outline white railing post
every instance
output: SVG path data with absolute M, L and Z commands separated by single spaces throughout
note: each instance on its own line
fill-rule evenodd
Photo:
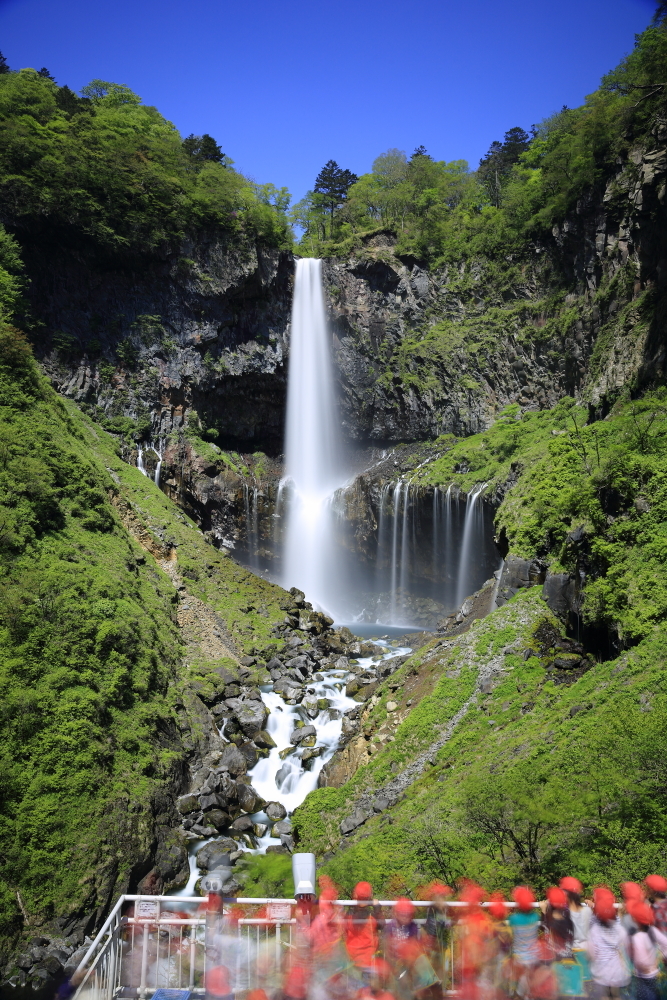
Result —
M 141 965 L 141 975 L 139 991 L 139 996 L 143 999 L 146 995 L 146 981 L 147 975 L 148 953 L 149 928 L 148 923 L 144 923 L 143 930 L 142 952 Z

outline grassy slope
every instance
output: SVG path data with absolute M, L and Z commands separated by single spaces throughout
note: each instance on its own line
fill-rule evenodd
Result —
M 524 660 L 524 651 L 542 652 L 535 631 L 546 622 L 558 630 L 537 589 L 523 592 L 446 648 L 425 647 L 401 668 L 404 691 L 398 695 L 400 724 L 386 726 L 387 684 L 364 726 L 370 742 L 379 748 L 344 788 L 316 790 L 296 813 L 301 849 L 330 854 L 325 869 L 349 892 L 358 878 L 370 878 L 376 892 L 412 890 L 434 876 L 452 880 L 464 874 L 505 891 L 519 879 L 529 879 L 542 888 L 565 870 L 575 870 L 586 883 L 639 877 L 667 862 L 662 806 L 654 802 L 654 758 L 664 752 L 666 688 L 663 664 L 667 641 L 664 630 L 615 662 L 598 664 L 571 685 L 556 684 L 547 668 L 554 652 Z M 494 672 L 488 693 L 479 691 L 449 739 L 395 807 L 371 819 L 342 843 L 337 826 L 362 788 L 378 788 L 434 740 L 473 691 L 479 672 Z M 433 676 L 432 691 L 411 710 L 406 706 L 410 678 L 416 671 Z M 382 726 L 390 733 L 388 745 L 380 749 Z M 511 843 L 507 831 L 512 830 L 518 842 Z M 537 845 L 531 856 L 531 835 Z
M 403 878 L 411 888 L 433 874 L 448 879 L 467 872 L 501 888 L 522 877 L 544 884 L 564 865 L 575 867 L 585 880 L 638 877 L 666 863 L 667 846 L 662 826 L 665 773 L 656 755 L 664 743 L 667 582 L 664 545 L 667 510 L 665 442 L 667 414 L 663 389 L 634 400 L 619 401 L 605 420 L 586 426 L 587 412 L 566 398 L 553 411 L 521 413 L 512 406 L 488 432 L 458 441 L 450 437 L 439 440 L 445 454 L 416 471 L 412 483 L 446 488 L 451 482 L 466 491 L 483 481 L 501 500 L 496 520 L 512 551 L 529 558 L 539 555 L 554 571 L 587 565 L 584 619 L 614 629 L 630 649 L 616 660 L 598 664 L 571 685 L 556 685 L 548 668 L 554 656 L 532 636 L 542 622 L 560 631 L 537 590 L 523 593 L 452 643 L 450 649 L 420 650 L 378 691 L 379 702 L 363 722 L 372 759 L 341 789 L 319 789 L 296 814 L 303 849 L 337 853 L 327 867 L 349 889 L 357 877 L 373 876 L 377 890 Z M 504 647 L 510 647 L 499 685 L 469 709 L 424 775 L 409 788 L 403 801 L 341 842 L 338 826 L 364 788 L 378 789 L 432 743 L 474 691 L 480 670 L 488 671 Z M 401 701 L 397 714 L 386 715 L 387 698 Z M 426 687 L 428 693 L 411 709 L 406 703 Z M 569 535 L 583 525 L 585 539 L 576 544 Z M 527 648 L 545 655 L 522 660 Z M 525 831 L 513 844 L 509 830 Z M 398 694 L 389 690 L 399 680 Z
M 0 501 L 2 584 L 0 631 L 0 769 L 2 789 L 0 820 L 0 933 L 10 936 L 20 925 L 18 892 L 32 922 L 105 904 L 112 889 L 128 882 L 131 865 L 150 849 L 155 798 L 179 776 L 184 752 L 175 723 L 174 707 L 184 686 L 197 686 L 210 663 L 201 660 L 186 668 L 175 613 L 177 596 L 173 582 L 147 550 L 173 555 L 191 593 L 209 603 L 224 619 L 237 655 L 268 644 L 270 621 L 282 616 L 276 601 L 283 592 L 239 568 L 230 558 L 207 545 L 197 528 L 145 477 L 118 458 L 116 441 L 71 405 L 62 402 L 39 374 L 21 336 L 4 327 L 0 332 L 0 375 L 2 430 L 0 436 Z M 143 538 L 144 548 L 130 537 L 117 511 L 131 511 L 135 533 Z

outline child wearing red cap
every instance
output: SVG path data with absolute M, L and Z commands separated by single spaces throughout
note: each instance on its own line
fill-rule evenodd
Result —
M 655 921 L 655 927 L 663 933 L 667 933 L 667 880 L 658 875 L 649 875 L 645 880 L 648 892 L 649 899 L 652 905 Z
M 658 1000 L 659 995 L 658 984 L 658 951 L 664 959 L 667 955 L 667 936 L 654 926 L 655 917 L 651 906 L 645 902 L 636 902 L 631 912 L 638 929 L 629 936 L 630 945 L 629 949 L 634 968 L 633 983 L 635 1000 Z
M 387 953 L 394 970 L 397 987 L 397 996 L 406 1000 L 423 995 L 440 983 L 439 979 L 425 953 L 425 949 L 419 928 L 415 920 L 415 906 L 408 898 L 400 898 L 395 902 L 393 918 L 386 923 L 385 934 L 387 945 Z
M 379 905 L 373 900 L 372 886 L 367 882 L 358 882 L 353 891 L 353 898 L 358 903 L 345 918 L 345 942 L 348 954 L 352 962 L 360 971 L 369 970 L 379 947 L 379 928 L 383 926 L 384 922 Z
M 622 990 L 630 984 L 628 948 L 628 933 L 617 918 L 613 893 L 607 887 L 600 887 L 594 891 L 594 918 L 591 925 L 588 945 L 593 983 L 592 996 L 594 1000 L 620 1000 Z
M 567 894 L 569 912 L 573 927 L 572 956 L 581 970 L 582 987 L 586 992 L 586 983 L 591 981 L 590 966 L 588 955 L 588 940 L 593 913 L 591 909 L 582 899 L 583 891 L 582 883 L 576 878 L 572 876 L 566 876 L 560 880 L 559 886 Z

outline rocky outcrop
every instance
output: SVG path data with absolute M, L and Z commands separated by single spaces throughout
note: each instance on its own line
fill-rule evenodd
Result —
M 535 409 L 553 406 L 563 395 L 579 395 L 601 410 L 622 384 L 653 379 L 664 369 L 665 353 L 661 306 L 667 271 L 665 126 L 659 125 L 646 147 L 634 150 L 602 190 L 589 192 L 551 235 L 517 253 L 468 260 L 429 270 L 413 258 L 395 255 L 395 237 L 384 231 L 364 237 L 364 249 L 351 257 L 325 260 L 324 275 L 340 383 L 343 426 L 350 441 L 374 444 L 432 438 L 447 432 L 463 435 L 486 429 L 502 407 L 512 403 Z M 145 440 L 161 441 L 193 419 L 221 445 L 247 452 L 281 450 L 294 259 L 288 252 L 263 249 L 242 239 L 201 234 L 160 257 L 120 264 L 58 246 L 27 243 L 25 249 L 33 311 L 40 324 L 36 348 L 58 390 L 110 417 L 131 417 Z
M 110 416 L 129 416 L 156 442 L 181 427 L 192 409 L 228 443 L 275 449 L 281 445 L 285 387 L 284 363 L 294 261 L 290 253 L 262 248 L 242 239 L 200 234 L 196 242 L 187 240 L 164 256 L 120 263 L 46 245 L 26 245 L 32 307 L 42 327 L 35 348 L 57 390 Z

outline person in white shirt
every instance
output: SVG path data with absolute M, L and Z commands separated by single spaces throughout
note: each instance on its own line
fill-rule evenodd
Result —
M 617 918 L 613 893 L 608 888 L 598 888 L 594 894 L 594 917 L 591 924 L 588 941 L 588 946 L 593 984 L 592 994 L 593 1000 L 620 1000 L 622 990 L 629 985 L 631 979 L 628 955 L 628 935 Z
M 667 936 L 654 926 L 655 917 L 651 906 L 644 901 L 632 905 L 631 914 L 638 929 L 629 936 L 629 951 L 634 967 L 633 984 L 635 1000 L 658 1000 L 658 953 L 667 958 Z

